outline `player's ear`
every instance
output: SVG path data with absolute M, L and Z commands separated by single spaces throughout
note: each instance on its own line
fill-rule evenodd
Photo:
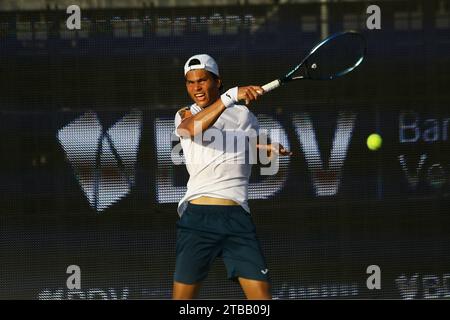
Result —
M 218 77 L 216 79 L 216 83 L 218 89 L 219 87 L 219 90 L 222 85 L 222 80 Z

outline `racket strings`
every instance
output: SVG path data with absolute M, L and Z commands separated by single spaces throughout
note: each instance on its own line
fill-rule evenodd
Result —
M 307 58 L 304 63 L 308 77 L 309 79 L 326 80 L 341 76 L 349 72 L 360 63 L 363 56 L 364 56 L 365 46 L 364 39 L 358 35 L 350 34 L 346 34 L 324 43 L 316 49 L 316 51 Z

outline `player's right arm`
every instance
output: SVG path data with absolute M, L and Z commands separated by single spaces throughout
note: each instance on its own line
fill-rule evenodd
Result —
M 191 138 L 205 131 L 213 125 L 226 108 L 220 97 L 216 101 L 193 116 L 188 110 L 182 109 L 178 111 L 181 118 L 181 122 L 177 128 L 177 134 L 182 137 L 187 137 Z M 248 106 L 252 101 L 259 99 L 257 98 L 263 94 L 263 89 L 259 86 L 238 87 L 238 100 L 244 100 Z
M 209 106 L 201 111 L 194 115 L 188 110 L 180 109 L 182 110 L 177 111 L 181 118 L 181 122 L 177 128 L 177 134 L 182 137 L 191 138 L 203 132 L 212 126 L 217 120 L 222 113 L 226 109 L 220 98 Z

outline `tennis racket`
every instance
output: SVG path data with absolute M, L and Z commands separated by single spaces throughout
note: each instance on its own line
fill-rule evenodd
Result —
M 265 92 L 271 91 L 286 83 L 297 80 L 331 80 L 345 75 L 352 71 L 362 63 L 366 52 L 366 41 L 362 34 L 354 31 L 347 31 L 333 34 L 316 45 L 303 60 L 283 77 L 268 83 L 262 86 Z

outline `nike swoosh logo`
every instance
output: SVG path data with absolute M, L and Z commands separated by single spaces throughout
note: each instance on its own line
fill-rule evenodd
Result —
M 261 273 L 266 274 L 267 274 L 269 270 L 267 269 L 263 269 L 265 270 L 261 270 Z
M 231 97 L 227 92 L 226 96 L 230 98 L 231 100 L 232 98 Z

